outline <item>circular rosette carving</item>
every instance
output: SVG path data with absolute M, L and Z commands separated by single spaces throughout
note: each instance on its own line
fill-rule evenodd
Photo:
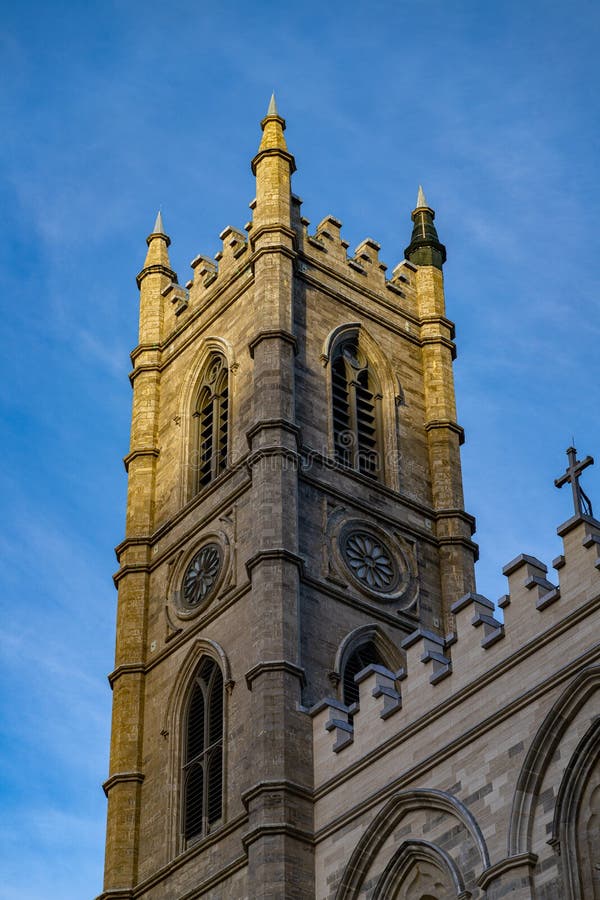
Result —
M 417 567 L 414 544 L 397 533 L 389 531 L 376 524 L 364 520 L 350 519 L 340 510 L 333 518 L 328 529 L 331 552 L 331 561 L 341 576 L 362 593 L 380 602 L 397 603 L 399 608 L 407 610 L 416 603 L 418 592 Z
M 383 543 L 367 532 L 357 531 L 347 535 L 344 549 L 346 560 L 356 578 L 372 590 L 389 590 L 393 583 L 395 574 L 395 568 L 390 553 Z
M 202 604 L 211 593 L 217 581 L 221 567 L 222 555 L 220 546 L 214 542 L 205 545 L 193 558 L 184 575 L 182 590 L 182 599 L 185 606 L 195 608 Z
M 184 619 L 192 618 L 205 609 L 215 597 L 225 581 L 229 566 L 229 542 L 225 535 L 219 534 L 205 536 L 203 543 L 188 555 L 183 555 L 176 565 L 170 582 L 171 586 L 169 593 L 177 616 Z

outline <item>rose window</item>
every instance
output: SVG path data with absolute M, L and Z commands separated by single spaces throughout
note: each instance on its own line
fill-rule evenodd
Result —
M 371 590 L 384 592 L 391 589 L 396 578 L 396 573 L 391 554 L 382 542 L 365 532 L 353 532 L 346 538 L 344 550 L 346 561 L 355 577 L 364 585 Z
M 221 566 L 221 549 L 216 543 L 206 545 L 197 553 L 188 567 L 183 580 L 183 601 L 188 606 L 195 607 L 202 603 L 212 590 L 217 580 Z

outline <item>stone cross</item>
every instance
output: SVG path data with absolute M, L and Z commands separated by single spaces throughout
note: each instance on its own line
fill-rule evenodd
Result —
M 569 481 L 572 488 L 574 508 L 576 516 L 584 515 L 592 517 L 593 515 L 591 502 L 584 492 L 579 483 L 579 478 L 584 469 L 593 464 L 594 460 L 590 455 L 586 456 L 584 460 L 580 461 L 576 459 L 576 449 L 572 446 L 566 450 L 568 456 L 569 464 L 564 475 L 554 481 L 555 487 L 560 488 Z

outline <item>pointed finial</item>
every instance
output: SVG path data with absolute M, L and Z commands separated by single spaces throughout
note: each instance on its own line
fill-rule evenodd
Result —
M 146 239 L 148 246 L 157 238 L 161 238 L 168 248 L 171 242 L 170 239 L 165 230 L 161 211 L 159 208 L 152 232 Z
M 295 163 L 292 155 L 288 152 L 284 134 L 286 126 L 285 120 L 280 115 L 278 111 L 274 92 L 273 91 L 268 108 L 267 113 L 260 123 L 263 133 L 257 156 L 252 161 L 252 171 L 256 176 L 256 165 L 264 153 L 271 154 L 276 153 L 283 156 L 288 160 L 291 172 L 295 171 Z
M 425 208 L 429 208 L 428 203 L 427 203 L 423 189 L 421 185 L 419 185 L 416 205 L 416 209 Z
M 164 228 L 161 211 L 159 208 L 152 234 L 157 234 L 166 235 Z

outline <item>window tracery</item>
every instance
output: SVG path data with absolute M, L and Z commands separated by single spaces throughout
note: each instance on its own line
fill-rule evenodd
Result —
M 342 464 L 355 469 L 367 476 L 376 479 L 381 478 L 382 470 L 380 429 L 381 425 L 381 388 L 372 367 L 358 346 L 357 338 L 348 338 L 340 343 L 336 349 L 331 368 L 332 376 L 332 406 L 334 449 L 335 459 Z
M 209 658 L 204 658 L 197 669 L 189 699 L 184 733 L 183 752 L 183 830 L 186 841 L 193 841 L 208 833 L 223 817 L 223 676 L 217 664 Z
M 193 462 L 195 473 L 193 494 L 197 493 L 225 470 L 228 461 L 229 399 L 228 368 L 224 356 L 219 353 L 212 353 L 207 362 L 197 392 L 197 399 L 193 415 L 194 423 L 194 435 Z

